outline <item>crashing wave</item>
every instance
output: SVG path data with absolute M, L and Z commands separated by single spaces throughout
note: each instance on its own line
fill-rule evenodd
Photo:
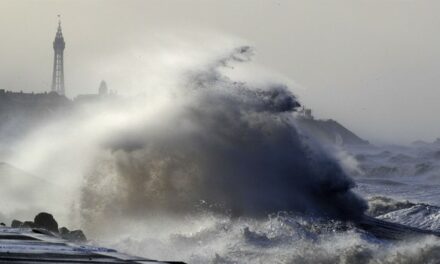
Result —
M 440 231 L 440 207 L 424 204 L 415 204 L 415 205 L 390 212 L 379 216 L 378 218 L 388 221 L 397 223 L 417 228 L 431 230 Z
M 244 61 L 252 50 L 247 47 L 237 49 L 201 70 L 188 73 L 180 85 L 181 93 L 174 97 L 166 114 L 152 125 L 142 120 L 134 126 L 125 128 L 122 133 L 113 135 L 104 144 L 103 156 L 97 158 L 95 164 L 87 175 L 81 202 L 82 215 L 86 218 L 85 224 L 120 217 L 140 217 L 161 214 L 176 214 L 183 215 L 196 213 L 199 208 L 233 216 L 263 217 L 281 211 L 299 212 L 342 219 L 355 219 L 361 217 L 367 204 L 350 190 L 355 185 L 334 157 L 315 142 L 300 135 L 296 128 L 293 114 L 299 104 L 296 98 L 286 86 L 273 84 L 261 87 L 254 87 L 247 84 L 234 82 L 222 74 L 220 70 L 224 65 Z M 142 103 L 143 108 L 149 104 Z
M 375 217 L 379 216 L 395 211 L 403 209 L 409 208 L 415 205 L 415 204 L 408 201 L 401 201 L 395 200 L 389 197 L 379 196 L 376 196 L 369 198 L 368 201 L 369 208 L 366 213 L 371 216 Z

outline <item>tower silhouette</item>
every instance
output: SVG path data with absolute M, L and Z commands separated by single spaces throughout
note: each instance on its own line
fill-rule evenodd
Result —
M 55 39 L 53 43 L 54 53 L 53 75 L 52 78 L 52 86 L 51 91 L 59 94 L 60 95 L 65 95 L 64 78 L 63 55 L 65 47 L 65 42 L 62 34 L 61 23 L 60 18 L 58 23 L 58 27 Z M 58 19 L 60 17 L 58 14 Z

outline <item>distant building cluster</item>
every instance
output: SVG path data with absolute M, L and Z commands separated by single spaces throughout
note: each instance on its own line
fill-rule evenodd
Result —
M 0 89 L 0 102 L 7 100 L 11 100 L 18 103 L 26 102 L 30 104 L 34 104 L 43 100 L 49 100 L 61 97 L 64 97 L 65 101 L 69 101 L 65 96 L 64 67 L 64 50 L 66 45 L 62 31 L 61 22 L 59 18 L 57 31 L 53 42 L 54 58 L 52 76 L 52 83 L 50 92 L 38 93 L 31 92 L 31 93 L 8 91 L 4 89 Z M 72 101 L 77 102 L 90 102 L 102 98 L 107 98 L 111 96 L 115 96 L 116 92 L 109 90 L 105 81 L 101 81 L 97 94 L 85 94 L 79 95 Z
M 38 101 L 56 99 L 54 98 L 59 98 L 63 97 L 64 101 L 68 101 L 68 99 L 56 93 L 46 93 L 48 92 L 40 93 L 25 93 L 21 91 L 19 92 L 8 91 L 3 89 L 0 89 L 0 102 L 4 102 L 5 100 L 12 101 L 16 103 L 25 103 L 31 105 Z
M 96 101 L 100 99 L 109 98 L 116 96 L 116 92 L 114 92 L 108 89 L 107 84 L 105 81 L 101 81 L 101 82 L 98 89 L 98 93 L 96 94 L 82 94 L 77 96 L 74 100 L 75 102 L 82 103 L 92 102 Z

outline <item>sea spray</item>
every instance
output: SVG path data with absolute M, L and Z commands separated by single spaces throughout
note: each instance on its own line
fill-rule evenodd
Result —
M 97 156 L 85 179 L 80 206 L 86 225 L 92 225 L 109 219 L 166 216 L 170 215 L 174 217 L 196 213 L 201 209 L 236 217 L 240 216 L 261 218 L 278 211 L 297 212 L 346 220 L 354 220 L 360 217 L 367 207 L 365 202 L 350 190 L 354 185 L 335 158 L 311 139 L 300 135 L 295 127 L 293 113 L 300 104 L 287 86 L 275 84 L 255 87 L 242 82 L 235 82 L 222 74 L 222 67 L 249 60 L 252 50 L 248 47 L 240 47 L 200 69 L 188 71 L 179 86 L 178 93 L 174 94 L 169 102 L 169 108 L 163 107 L 153 125 L 139 118 L 139 123 L 119 130 L 103 141 L 101 158 Z

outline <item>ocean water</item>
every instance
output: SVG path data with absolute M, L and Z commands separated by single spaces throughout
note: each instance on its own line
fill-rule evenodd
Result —
M 437 143 L 427 144 L 416 144 L 406 147 L 391 146 L 387 147 L 366 149 L 357 149 L 353 150 L 353 154 L 359 162 L 362 173 L 354 177 L 357 183 L 357 192 L 369 199 L 370 207 L 369 213 L 377 217 L 386 220 L 425 229 L 439 230 L 440 184 L 440 144 Z M 377 210 L 377 208 L 384 208 L 384 210 Z
M 161 259 L 183 260 L 189 263 L 439 263 L 440 255 L 440 239 L 431 235 L 411 237 L 400 240 L 381 239 L 351 223 L 292 213 L 280 212 L 260 219 L 246 218 L 231 218 L 208 213 L 163 223 L 145 221 L 145 226 L 140 219 L 134 224 L 125 226 L 125 235 L 99 240 L 99 242 L 126 252 Z M 397 146 L 375 147 L 345 147 L 345 150 L 356 160 L 356 168 L 351 175 L 356 181 L 355 192 L 367 199 L 369 206 L 367 214 L 383 220 L 419 228 L 439 231 L 440 219 L 440 189 L 438 185 L 440 178 L 440 145 L 435 143 L 403 147 Z

